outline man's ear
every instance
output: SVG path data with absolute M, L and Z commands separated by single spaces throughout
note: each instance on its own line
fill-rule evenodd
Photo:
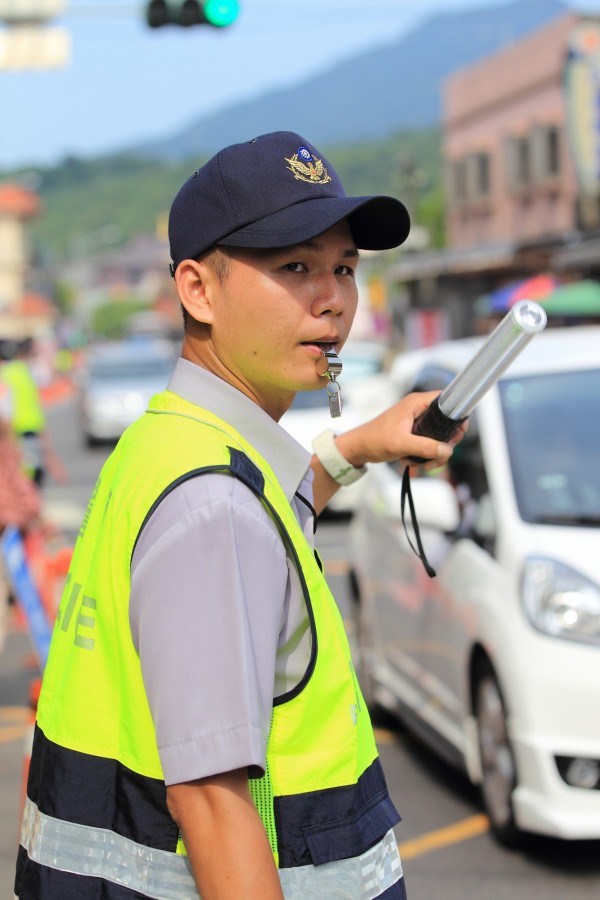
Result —
M 212 324 L 213 319 L 212 306 L 212 286 L 216 276 L 208 264 L 189 259 L 185 259 L 179 264 L 175 273 L 175 279 L 180 300 L 189 315 L 197 321 L 206 324 Z

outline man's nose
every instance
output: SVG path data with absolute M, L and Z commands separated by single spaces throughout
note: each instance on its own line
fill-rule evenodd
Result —
M 314 316 L 333 315 L 337 316 L 344 312 L 346 305 L 346 300 L 343 292 L 338 280 L 334 274 L 321 277 L 315 287 L 315 294 L 312 305 L 312 311 Z

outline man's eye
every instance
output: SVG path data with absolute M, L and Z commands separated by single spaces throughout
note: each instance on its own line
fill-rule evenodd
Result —
M 299 262 L 291 262 L 286 264 L 285 264 L 283 268 L 288 271 L 293 272 L 302 272 L 306 271 L 304 264 Z
M 340 265 L 336 270 L 336 274 L 354 277 L 355 271 L 352 266 L 344 265 Z

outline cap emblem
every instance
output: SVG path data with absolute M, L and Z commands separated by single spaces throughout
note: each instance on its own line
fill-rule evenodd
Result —
M 314 157 L 307 148 L 302 146 L 298 150 L 291 158 L 284 158 L 288 164 L 287 169 L 293 173 L 295 179 L 314 184 L 325 184 L 332 180 L 328 172 L 321 159 Z

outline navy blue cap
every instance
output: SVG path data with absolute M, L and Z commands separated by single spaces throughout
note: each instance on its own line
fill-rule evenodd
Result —
M 185 182 L 172 204 L 169 220 L 169 237 L 173 271 L 183 259 L 198 257 L 215 245 L 245 248 L 273 248 L 289 246 L 316 237 L 346 217 L 357 248 L 376 250 L 392 248 L 402 243 L 410 231 L 410 220 L 407 210 L 399 200 L 388 196 L 347 197 L 338 176 L 331 165 L 313 145 L 294 132 L 275 132 L 222 149 Z

